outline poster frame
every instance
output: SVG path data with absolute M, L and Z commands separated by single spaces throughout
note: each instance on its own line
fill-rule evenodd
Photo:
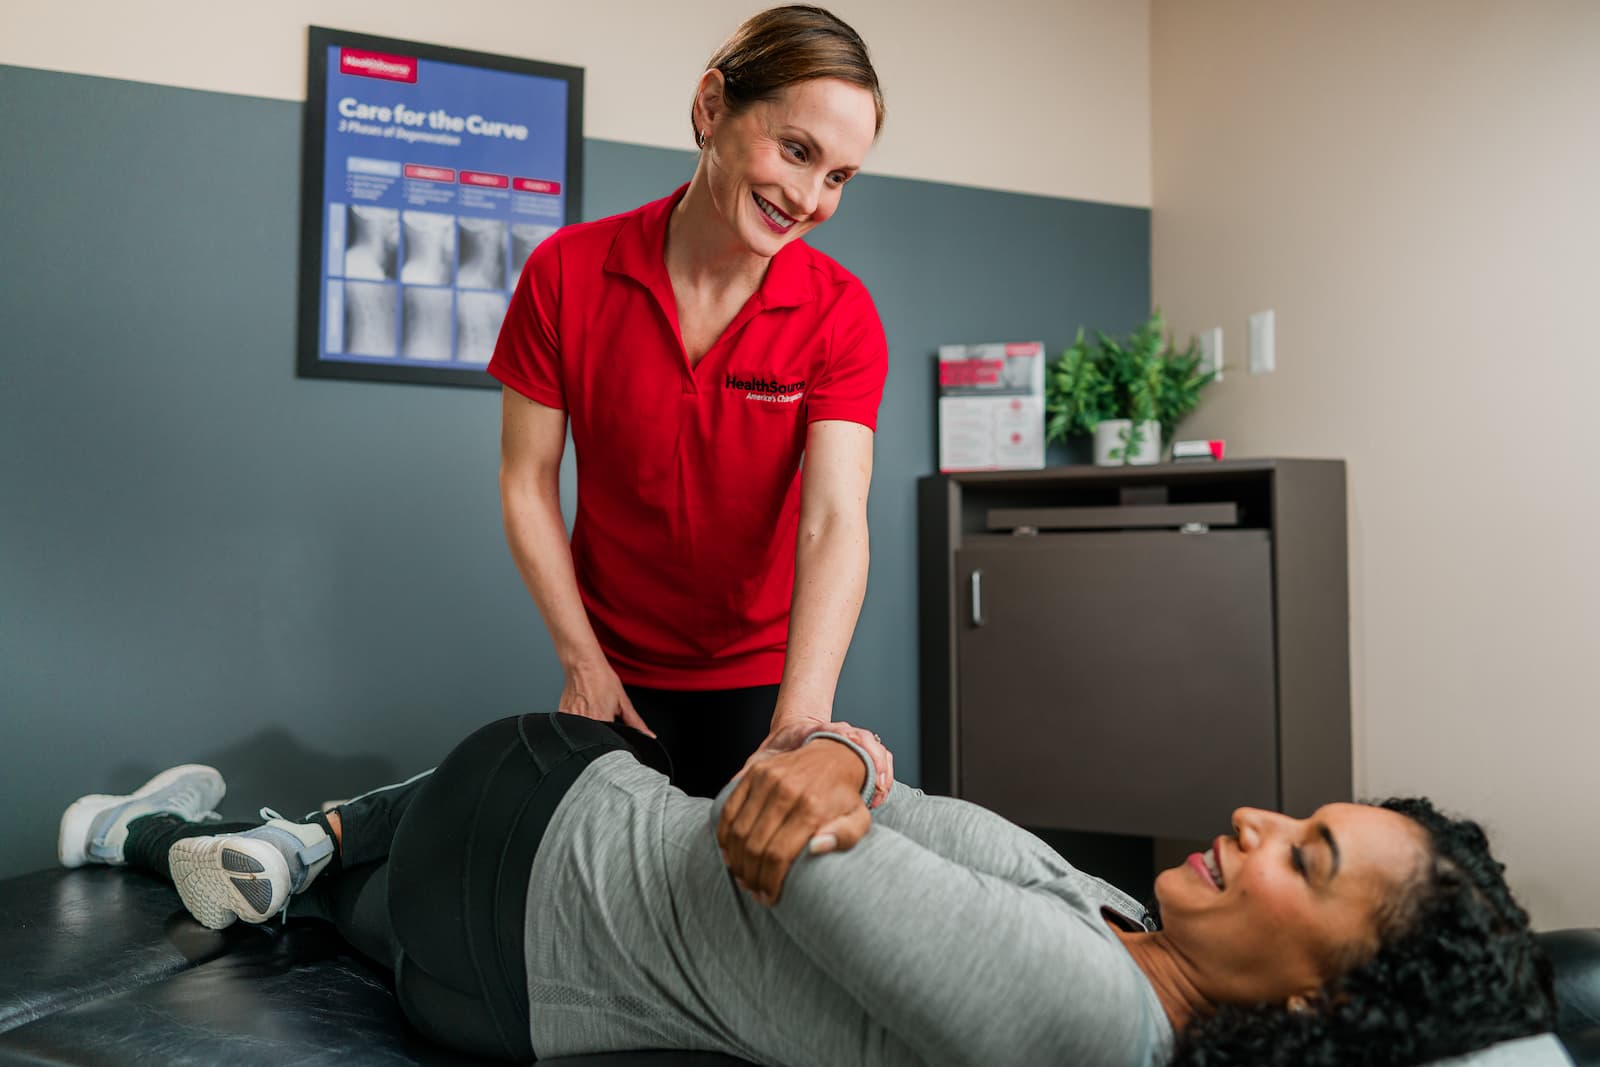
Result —
M 412 57 L 462 66 L 567 82 L 565 126 L 564 226 L 581 219 L 583 175 L 583 68 L 311 25 L 308 29 L 307 88 L 303 130 L 296 373 L 301 378 L 356 380 L 498 389 L 501 385 L 483 370 L 464 367 L 434 367 L 324 358 L 320 352 L 323 305 L 323 245 L 329 213 L 324 197 L 327 138 L 328 49 L 333 46 Z

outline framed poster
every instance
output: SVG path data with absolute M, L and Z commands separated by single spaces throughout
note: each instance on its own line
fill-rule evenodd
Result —
M 300 376 L 499 388 L 485 370 L 509 299 L 525 259 L 542 240 L 580 216 L 583 69 L 311 26 L 303 164 L 298 370 Z

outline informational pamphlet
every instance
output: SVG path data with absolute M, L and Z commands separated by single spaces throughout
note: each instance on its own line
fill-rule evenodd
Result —
M 1037 342 L 943 345 L 939 350 L 939 418 L 940 470 L 945 471 L 1040 469 L 1044 466 L 1044 344 Z

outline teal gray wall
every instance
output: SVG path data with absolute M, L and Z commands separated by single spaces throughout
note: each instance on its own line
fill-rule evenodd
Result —
M 267 802 L 290 813 L 415 772 L 483 721 L 554 705 L 562 677 L 502 541 L 496 484 L 498 396 L 488 391 L 295 379 L 294 364 L 301 105 L 0 66 L 0 257 L 0 783 L 0 877 L 49 864 L 59 811 L 83 791 L 123 791 L 172 762 L 213 761 L 230 777 L 230 814 Z M 896 751 L 902 779 L 917 781 L 914 479 L 935 467 L 930 356 L 940 342 L 1041 338 L 1058 351 L 1081 323 L 1126 331 L 1149 307 L 1149 211 L 865 175 L 851 184 L 840 211 L 813 242 L 857 273 L 874 293 L 891 345 L 891 369 L 879 429 L 870 516 L 874 552 L 868 597 L 840 686 L 836 714 L 877 730 Z M 691 152 L 587 141 L 585 217 L 601 217 L 664 195 L 692 173 Z

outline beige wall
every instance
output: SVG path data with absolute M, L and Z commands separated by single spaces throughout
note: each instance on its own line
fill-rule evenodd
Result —
M 1589 0 L 1325 0 L 1288 4 L 1257 0 L 1156 0 L 1152 10 L 1153 294 L 1182 332 L 1223 325 L 1230 371 L 1185 431 L 1225 436 L 1234 454 L 1344 456 L 1350 463 L 1357 788 L 1363 795 L 1422 792 L 1485 820 L 1540 926 L 1600 923 L 1600 559 L 1600 445 L 1595 418 L 1600 378 L 1600 6 Z M 1277 310 L 1278 371 L 1258 378 L 1243 374 L 1247 315 L 1268 307 Z
M 586 67 L 586 134 L 591 137 L 649 145 L 689 148 L 687 109 L 693 85 L 712 49 L 763 0 L 585 0 L 581 3 L 522 0 L 460 0 L 452 5 L 420 0 L 282 0 L 234 4 L 213 0 L 8 0 L 0 6 L 0 63 L 285 99 L 302 99 L 305 91 L 305 26 L 315 24 Z M 835 0 L 829 6 L 859 30 L 873 51 L 889 103 L 889 123 L 869 166 L 874 173 L 1137 206 L 1150 205 L 1149 0 Z

